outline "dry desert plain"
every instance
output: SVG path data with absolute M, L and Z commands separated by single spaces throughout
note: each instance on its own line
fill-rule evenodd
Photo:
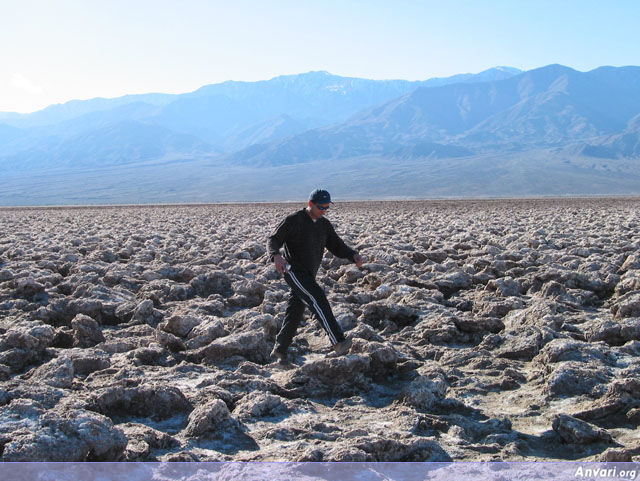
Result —
M 326 335 L 315 320 L 306 316 L 292 347 L 292 363 L 278 364 L 269 354 L 284 311 L 288 287 L 265 257 L 265 240 L 281 218 L 304 204 L 261 204 L 52 208 L 7 208 L 0 210 L 0 459 L 6 461 L 136 460 L 391 461 L 502 460 L 638 460 L 640 408 L 640 198 L 601 198 L 587 199 L 490 200 L 339 203 L 327 214 L 339 234 L 365 257 L 363 269 L 327 254 L 317 277 L 353 344 L 347 356 L 332 354 Z

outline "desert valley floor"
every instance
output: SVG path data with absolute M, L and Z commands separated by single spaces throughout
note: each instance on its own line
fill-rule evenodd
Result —
M 362 269 L 326 254 L 318 279 L 353 345 L 347 356 L 332 354 L 327 336 L 315 319 L 306 316 L 291 349 L 291 363 L 282 364 L 269 357 L 282 318 L 289 289 L 265 256 L 266 238 L 282 218 L 304 204 L 253 204 L 0 209 L 0 459 L 5 461 L 158 460 L 366 461 L 577 460 L 631 461 L 640 459 L 640 220 L 640 198 L 492 200 L 339 203 L 327 214 L 339 235 L 366 258 Z

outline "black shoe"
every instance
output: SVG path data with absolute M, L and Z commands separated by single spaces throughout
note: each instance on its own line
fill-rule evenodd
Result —
M 343 355 L 348 353 L 351 347 L 352 343 L 353 342 L 349 339 L 345 339 L 345 340 L 337 343 L 333 345 L 333 350 L 339 355 Z
M 275 346 L 271 352 L 271 356 L 275 357 L 281 362 L 286 362 L 287 358 L 287 355 L 286 351 L 282 351 L 279 347 L 280 346 Z

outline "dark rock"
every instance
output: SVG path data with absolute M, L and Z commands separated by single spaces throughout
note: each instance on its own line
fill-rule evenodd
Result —
M 219 319 L 210 318 L 205 320 L 200 324 L 194 327 L 190 330 L 186 344 L 189 349 L 196 349 L 204 346 L 210 343 L 214 340 L 229 335 L 223 324 Z
M 157 326 L 160 321 L 164 318 L 162 312 L 154 308 L 153 301 L 147 299 L 138 304 L 133 314 L 133 319 L 147 324 L 151 326 Z
M 75 408 L 70 410 L 63 407 L 47 411 L 33 401 L 19 399 L 0 409 L 0 435 L 4 436 L 6 441 L 2 449 L 1 460 L 6 462 L 47 461 L 115 461 L 120 459 L 128 441 L 122 431 L 114 427 L 110 419 L 99 414 Z
M 269 416 L 280 415 L 288 412 L 289 410 L 284 399 L 279 396 L 268 393 L 260 392 L 255 392 L 247 395 L 238 402 L 233 411 L 233 416 L 238 419 L 244 422 L 258 418 L 263 418 Z
M 187 314 L 174 314 L 158 326 L 158 328 L 179 337 L 187 337 L 193 328 L 199 325 L 201 321 L 198 317 Z
M 504 329 L 504 324 L 499 318 L 493 317 L 474 317 L 473 318 L 463 317 L 456 317 L 453 321 L 456 327 L 462 332 L 475 333 L 489 332 L 494 333 L 498 333 Z
M 524 291 L 520 283 L 509 276 L 504 276 L 506 277 L 493 280 L 488 280 L 485 290 L 492 292 L 501 297 L 508 297 L 519 296 Z
M 0 363 L 9 366 L 13 372 L 18 372 L 30 364 L 38 362 L 47 357 L 45 349 L 51 345 L 55 336 L 55 332 L 53 328 L 38 321 L 23 321 L 13 326 L 3 334 L 0 340 Z
M 222 271 L 214 271 L 209 273 L 199 275 L 190 281 L 190 285 L 198 296 L 205 298 L 212 294 L 219 294 L 226 298 L 231 296 L 233 294 L 232 283 L 226 273 Z
M 333 354 L 325 332 L 306 308 L 288 363 L 276 363 L 269 355 L 285 312 L 289 288 L 267 259 L 265 241 L 274 226 L 265 216 L 265 204 L 28 209 L 5 209 L 0 215 L 0 407 L 15 402 L 39 402 L 38 412 L 14 412 L 8 422 L 24 423 L 7 434 L 5 418 L 0 419 L 0 458 L 7 443 L 39 435 L 38 452 L 68 458 L 144 461 L 347 461 L 356 462 L 449 460 L 434 439 L 456 460 L 515 460 L 542 454 L 545 459 L 634 461 L 633 428 L 640 424 L 640 340 L 636 301 L 640 293 L 638 200 L 627 198 L 367 203 L 347 203 L 330 213 L 346 240 L 368 260 L 361 271 L 348 260 L 326 255 L 317 275 L 339 322 L 353 343 L 348 355 Z M 74 428 L 64 427 L 62 436 L 48 429 L 59 421 L 42 416 L 83 417 L 88 407 L 121 422 L 135 420 L 155 426 L 123 425 L 129 444 L 120 454 L 94 454 L 78 443 Z M 569 429 L 559 420 L 555 430 L 532 436 L 529 428 L 549 424 L 562 406 L 574 406 L 569 415 L 607 428 L 625 447 L 607 451 L 607 435 L 583 445 L 584 429 Z M 218 472 L 230 479 L 242 479 L 247 466 L 236 465 Z M 290 211 L 291 205 L 270 204 L 267 209 L 277 220 Z M 281 478 L 296 478 L 295 469 L 283 465 Z M 166 477 L 180 470 L 166 465 L 158 474 Z M 223 402 L 220 417 L 210 402 Z M 518 430 L 504 416 L 508 411 Z
M 534 298 L 531 302 L 529 306 L 521 310 L 514 310 L 508 313 L 503 321 L 507 329 L 520 329 L 527 326 L 534 326 L 539 328 L 548 327 L 554 328 L 559 323 L 556 318 L 557 310 L 557 306 L 554 302 L 544 299 Z
M 193 362 L 200 362 L 204 360 L 213 362 L 226 360 L 234 356 L 242 356 L 248 360 L 258 363 L 265 363 L 270 357 L 271 346 L 266 342 L 262 333 L 250 332 L 245 333 L 234 334 L 216 339 L 206 346 L 197 350 L 188 353 L 187 358 Z
M 179 389 L 174 387 L 156 384 L 143 384 L 136 387 L 115 386 L 96 390 L 88 397 L 87 408 L 107 415 L 111 417 L 118 416 L 123 417 L 136 416 L 151 417 L 155 419 L 165 419 L 191 410 L 191 405 Z
M 469 288 L 472 284 L 472 278 L 466 272 L 461 271 L 446 274 L 444 277 L 434 280 L 437 287 L 445 296 L 449 296 L 458 291 Z
M 485 293 L 485 296 L 475 299 L 473 306 L 473 312 L 479 316 L 488 317 L 494 317 L 501 318 L 507 315 L 510 311 L 523 309 L 524 304 L 518 297 L 498 298 L 487 298 Z
M 502 340 L 500 347 L 495 352 L 495 356 L 502 358 L 529 361 L 533 359 L 537 356 L 541 349 L 553 340 L 554 335 L 553 331 L 545 328 L 530 327 L 523 328 L 520 332 L 511 331 L 501 334 Z
M 358 378 L 369 370 L 371 362 L 370 357 L 354 354 L 338 357 L 329 357 L 309 362 L 297 369 L 300 374 L 308 376 L 325 384 L 334 385 L 352 381 Z
M 41 382 L 50 386 L 67 389 L 72 387 L 74 375 L 75 373 L 71 359 L 66 356 L 61 356 L 46 363 L 35 369 L 31 375 L 31 381 Z
M 188 423 L 182 434 L 188 437 L 214 436 L 220 436 L 225 430 L 234 430 L 240 428 L 240 423 L 232 417 L 226 405 L 223 401 L 217 399 L 196 407 L 189 416 Z
M 130 423 L 117 425 L 124 433 L 128 440 L 128 444 L 124 453 L 124 460 L 129 461 L 151 461 L 155 460 L 151 455 L 152 449 L 163 450 L 179 447 L 180 443 L 173 437 L 165 433 L 142 424 Z
M 70 327 L 63 326 L 63 327 L 56 329 L 54 337 L 51 343 L 51 347 L 68 349 L 73 347 L 74 341 L 74 332 Z
M 244 281 L 234 283 L 232 289 L 234 292 L 233 296 L 228 299 L 229 305 L 244 308 L 250 308 L 259 306 L 263 302 L 266 290 L 266 286 L 262 283 L 251 280 L 242 280 Z
M 640 340 L 640 318 L 626 318 L 618 321 L 606 320 L 601 320 L 595 323 L 590 324 L 585 330 L 585 340 L 592 342 L 603 341 L 610 345 L 620 346 L 629 341 Z
M 612 435 L 605 430 L 597 427 L 586 422 L 568 415 L 560 414 L 555 417 L 552 424 L 552 428 L 566 444 L 576 444 L 580 445 L 597 442 L 613 443 Z
M 619 298 L 629 293 L 640 291 L 640 270 L 627 271 L 621 278 L 620 281 L 616 286 L 615 289 L 615 296 Z
M 623 263 L 620 268 L 618 272 L 626 272 L 632 270 L 640 270 L 640 255 L 636 253 L 628 255 Z
M 593 407 L 581 411 L 574 414 L 574 417 L 585 420 L 595 420 L 607 418 L 612 418 L 617 415 L 626 415 L 629 411 L 640 403 L 640 378 L 630 378 L 617 380 L 610 384 L 608 389 L 604 396 L 594 402 Z
M 565 361 L 571 361 L 586 362 L 592 360 L 612 365 L 616 362 L 609 351 L 602 348 L 598 348 L 594 344 L 570 339 L 554 339 L 547 343 L 541 350 L 535 360 L 544 365 Z
M 195 454 L 191 452 L 182 451 L 175 453 L 168 453 L 165 455 L 159 457 L 158 461 L 166 463 L 177 463 L 196 462 L 200 462 L 200 458 Z
M 37 321 L 25 321 L 12 326 L 9 330 L 4 333 L 0 339 L 0 352 L 12 348 L 19 348 L 31 351 L 41 351 L 49 347 L 54 337 L 55 332 L 52 327 Z
M 0 269 L 0 282 L 4 282 L 9 281 L 13 279 L 15 275 L 13 271 L 11 269 L 7 268 L 2 268 L 4 269 Z M 1 260 L 0 262 L 0 266 L 4 264 Z
M 156 272 L 160 278 L 170 279 L 170 280 L 181 283 L 187 283 L 191 281 L 196 275 L 193 269 L 183 266 L 167 266 L 159 269 Z
M 626 296 L 612 305 L 611 310 L 612 313 L 616 319 L 620 319 L 632 317 L 640 317 L 640 293 L 633 292 L 628 296 Z
M 447 252 L 440 250 L 432 250 L 424 252 L 423 251 L 423 255 L 428 259 L 432 261 L 437 263 L 441 263 L 445 260 L 446 260 L 448 256 Z
M 44 293 L 45 287 L 31 277 L 21 278 L 15 280 L 15 286 L 14 295 L 21 298 L 25 299 L 32 300 L 37 296 Z
M 54 388 L 45 384 L 37 382 L 32 383 L 28 380 L 18 380 L 14 379 L 7 382 L 0 389 L 0 406 L 8 404 L 12 401 L 18 399 L 25 399 L 32 400 L 44 409 L 51 409 L 60 403 L 68 393 L 58 388 Z
M 451 458 L 436 442 L 427 440 L 420 439 L 406 442 L 402 442 L 397 440 L 380 438 L 358 440 L 353 444 L 353 448 L 359 449 L 366 453 L 371 455 L 373 461 L 380 462 L 450 462 Z
M 169 351 L 158 344 L 151 344 L 147 347 L 141 347 L 128 352 L 125 357 L 133 360 L 136 366 L 146 365 L 149 366 L 161 366 L 165 367 L 173 363 L 168 360 Z
M 364 373 L 369 377 L 376 379 L 383 379 L 395 373 L 399 357 L 398 352 L 390 346 L 378 342 L 372 341 L 368 342 L 361 339 L 354 339 L 350 352 L 354 354 L 362 354 L 370 358 L 369 369 Z
M 161 330 L 156 330 L 154 334 L 154 339 L 162 346 L 166 347 L 169 351 L 174 352 L 180 352 L 186 350 L 186 346 L 184 342 L 180 339 L 172 334 L 165 332 Z
M 401 328 L 412 324 L 419 318 L 419 314 L 417 310 L 407 306 L 396 304 L 392 304 L 382 301 L 375 301 L 364 306 L 360 320 L 369 324 L 375 328 L 378 328 L 384 320 L 391 321 Z
M 114 313 L 115 317 L 122 323 L 128 322 L 132 319 L 136 309 L 137 305 L 133 302 L 124 302 L 117 306 Z
M 285 372 L 276 378 L 278 384 L 283 391 L 298 397 L 307 397 L 316 396 L 320 398 L 330 397 L 348 397 L 354 395 L 360 390 L 366 388 L 370 382 L 364 375 L 369 370 L 370 364 L 369 358 L 361 355 L 350 354 L 345 356 L 335 357 L 329 357 L 305 363 L 300 367 Z
M 599 460 L 600 462 L 621 463 L 630 463 L 634 461 L 634 457 L 640 455 L 640 449 L 636 447 L 637 448 L 609 448 L 600 456 Z
M 349 332 L 349 336 L 353 339 L 360 338 L 368 341 L 383 342 L 384 340 L 372 327 L 367 324 L 360 324 Z
M 74 344 L 73 342 L 74 347 L 86 348 L 95 346 L 95 345 L 105 341 L 104 335 L 103 335 L 99 325 L 94 319 L 82 314 L 77 314 L 71 322 L 71 326 L 73 330 Z
M 545 388 L 545 392 L 550 396 L 554 397 L 559 396 L 573 396 L 586 394 L 596 396 L 601 395 L 607 384 L 612 379 L 612 374 L 598 364 L 592 365 L 574 361 L 561 362 L 556 366 L 547 379 Z
M 97 371 L 103 370 L 109 368 L 111 364 L 110 359 L 106 352 L 98 349 L 84 349 L 74 348 L 66 351 L 62 354 L 60 356 L 68 357 L 71 361 L 73 368 L 74 376 L 85 376 Z
M 630 410 L 626 413 L 626 417 L 628 421 L 636 425 L 640 424 L 640 408 L 634 408 Z
M 432 376 L 427 376 L 421 375 L 413 380 L 405 389 L 401 395 L 400 400 L 422 412 L 430 411 L 433 407 L 444 399 L 448 388 L 448 384 L 442 375 Z

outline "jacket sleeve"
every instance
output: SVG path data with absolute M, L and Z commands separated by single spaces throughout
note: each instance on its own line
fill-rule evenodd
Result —
M 357 252 L 351 248 L 347 246 L 344 242 L 336 233 L 331 223 L 328 223 L 328 232 L 326 248 L 334 255 L 341 258 L 345 258 L 350 260 L 354 263 L 354 256 Z
M 292 227 L 292 223 L 291 219 L 287 217 L 279 224 L 273 233 L 268 239 L 267 244 L 267 251 L 269 255 L 269 260 L 273 263 L 274 256 L 280 253 L 280 249 L 287 239 Z

